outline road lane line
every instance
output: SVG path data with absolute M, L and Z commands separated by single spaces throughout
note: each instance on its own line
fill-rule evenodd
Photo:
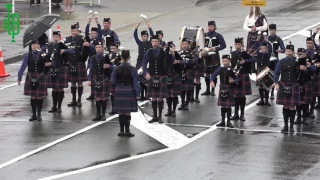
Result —
M 314 27 L 315 27 L 320 24 L 320 22 L 318 22 L 314 24 L 302 29 L 302 30 L 297 31 L 297 32 L 283 38 L 283 40 L 286 40 L 294 36 L 298 35 L 303 32 L 308 30 L 309 29 L 313 28 Z
M 0 91 L 8 88 L 11 87 L 18 85 L 18 83 L 13 83 L 15 84 L 8 85 L 1 88 L 0 87 Z M 26 81 L 21 81 L 21 85 L 22 84 Z
M 109 121 L 114 119 L 118 117 L 118 115 L 114 115 L 112 116 L 107 118 L 106 121 L 96 122 L 98 123 L 93 124 L 75 132 L 50 143 L 40 147 L 34 150 L 17 157 L 11 160 L 4 163 L 0 164 L 0 169 L 10 165 L 21 160 L 33 155 L 51 147 L 62 142 L 74 137 L 87 131 L 101 125 L 106 123 Z M 140 103 L 138 104 L 140 105 L 146 104 L 150 101 L 145 101 Z

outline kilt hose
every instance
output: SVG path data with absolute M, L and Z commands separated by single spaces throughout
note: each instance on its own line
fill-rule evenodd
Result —
M 73 67 L 77 68 L 76 69 L 76 72 L 71 72 L 71 68 L 69 66 L 69 72 L 68 74 L 69 82 L 84 82 L 88 80 L 87 75 L 87 71 L 85 63 L 79 63 Z
M 289 106 L 294 106 L 299 105 L 301 104 L 300 97 L 301 93 L 300 92 L 300 87 L 298 83 L 284 83 L 280 81 L 279 84 L 279 90 L 277 94 L 276 104 L 280 105 Z M 290 86 L 291 88 L 291 95 L 286 95 L 284 92 L 284 87 L 286 86 Z
M 92 87 L 92 94 L 95 98 L 100 99 L 104 99 L 109 97 L 110 95 L 110 90 L 111 84 L 110 80 L 105 77 L 105 75 L 94 75 L 92 81 L 91 85 Z M 95 87 L 96 86 L 96 82 L 97 83 L 103 86 L 99 89 Z
M 222 106 L 224 108 L 229 108 L 233 106 L 235 106 L 234 92 L 233 91 L 232 85 L 228 85 L 220 84 L 219 94 L 218 101 L 218 106 Z M 228 91 L 228 95 L 225 99 L 225 97 L 221 97 L 221 91 L 223 90 L 227 90 Z
M 241 98 L 247 96 L 245 95 L 250 95 L 252 94 L 251 81 L 249 75 L 250 74 L 240 74 L 238 77 L 242 80 L 237 84 L 236 84 L 233 90 L 236 98 Z
M 166 77 L 164 76 L 155 75 L 149 80 L 148 85 L 148 87 L 147 92 L 148 90 L 147 97 L 154 99 L 157 98 L 162 99 L 167 97 L 167 86 Z M 152 79 L 159 79 L 160 81 L 159 86 L 157 87 L 153 87 Z
M 129 86 L 125 85 L 117 84 L 115 88 L 114 105 L 113 110 L 121 114 L 129 113 L 133 112 L 137 112 L 138 110 L 137 106 L 138 106 L 136 97 L 137 95 L 136 94 L 133 86 Z
M 47 96 L 47 84 L 46 75 L 43 73 L 34 72 L 30 73 L 28 72 L 26 76 L 24 87 L 24 95 L 34 97 L 42 97 Z M 32 78 L 33 79 L 37 79 L 37 85 L 36 87 L 32 87 L 32 86 L 31 78 Z M 30 75 L 31 77 L 30 79 Z
M 68 88 L 68 71 L 67 67 L 60 67 L 55 69 L 57 73 L 57 76 L 52 76 L 51 74 L 53 70 L 52 68 L 49 70 L 47 78 L 47 88 L 59 89 Z

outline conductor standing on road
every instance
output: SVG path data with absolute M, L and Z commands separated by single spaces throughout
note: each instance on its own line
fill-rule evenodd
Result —
M 121 65 L 116 67 L 112 73 L 111 78 L 112 84 L 116 86 L 115 95 L 114 110 L 119 113 L 120 133 L 119 131 L 118 136 L 123 136 L 132 137 L 135 135 L 130 132 L 130 123 L 131 117 L 130 112 L 138 112 L 137 105 L 137 96 L 139 96 L 141 89 L 138 83 L 138 78 L 137 69 L 129 64 L 128 62 L 130 59 L 130 50 L 122 50 L 121 55 L 123 62 Z

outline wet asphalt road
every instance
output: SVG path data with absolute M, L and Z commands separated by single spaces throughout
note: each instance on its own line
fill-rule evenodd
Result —
M 246 122 L 233 122 L 236 129 L 217 129 L 210 127 L 220 120 L 220 110 L 217 106 L 217 97 L 202 97 L 200 104 L 192 104 L 190 112 L 178 112 L 177 118 L 166 118 L 165 123 L 175 131 L 186 136 L 192 135 L 190 142 L 180 148 L 164 146 L 165 141 L 159 141 L 148 132 L 132 127 L 136 137 L 129 139 L 118 138 L 116 135 L 119 129 L 117 119 L 111 120 L 73 137 L 0 169 L 0 179 L 38 179 L 90 167 L 94 169 L 85 172 L 73 174 L 62 179 L 181 179 L 267 179 L 300 179 L 315 180 L 320 178 L 319 147 L 319 111 L 316 111 L 316 117 L 311 126 L 295 126 L 297 133 L 293 134 L 281 134 L 280 130 L 283 124 L 280 106 L 275 105 L 274 100 L 271 107 L 261 107 L 253 106 L 246 110 Z M 6 87 L 16 82 L 20 62 L 5 66 L 12 76 L 0 80 L 0 105 L 2 110 L 0 114 L 0 165 L 21 155 L 29 152 L 93 124 L 91 120 L 94 115 L 94 102 L 84 100 L 82 108 L 68 108 L 67 103 L 71 100 L 69 88 L 66 91 L 63 113 L 59 115 L 46 113 L 51 107 L 50 97 L 46 98 L 44 105 L 43 122 L 28 122 L 29 111 L 29 98 L 22 95 L 23 87 L 16 86 Z M 246 36 L 242 29 L 242 24 L 248 9 L 242 7 L 238 1 L 218 1 L 199 1 L 195 6 L 189 7 L 169 13 L 151 20 L 154 30 L 161 29 L 165 32 L 165 40 L 173 40 L 177 43 L 183 25 L 198 25 L 206 28 L 207 20 L 212 19 L 216 20 L 219 32 L 225 37 L 228 50 L 235 37 Z M 280 1 L 270 0 L 267 7 L 263 9 L 270 23 L 276 23 L 279 29 L 278 33 L 282 38 L 318 22 L 315 17 L 319 14 L 320 3 L 316 1 Z M 121 28 L 119 34 L 123 45 L 133 51 L 133 58 L 136 54 L 136 45 L 132 38 L 132 28 Z M 297 47 L 305 47 L 305 37 L 299 35 L 289 39 Z M 257 91 L 253 81 L 254 96 L 247 97 L 248 104 L 257 99 Z M 143 107 L 147 114 L 151 115 L 151 109 L 149 103 Z M 112 1 L 114 7 L 121 8 L 117 1 Z M 88 96 L 89 89 L 86 85 L 84 98 Z M 157 152 L 160 150 L 165 152 L 148 156 L 152 152 Z M 159 6 L 160 10 L 165 10 L 164 6 Z M 132 159 L 143 155 L 147 157 Z M 97 169 L 97 165 L 106 166 Z M 146 121 L 142 119 L 134 119 L 138 121 Z M 155 128 L 162 126 L 155 124 Z M 138 6 L 135 11 L 140 11 Z M 177 7 L 182 4 L 176 3 Z

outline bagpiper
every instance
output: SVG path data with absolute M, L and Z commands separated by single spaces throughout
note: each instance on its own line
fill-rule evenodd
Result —
M 209 52 L 207 56 L 204 56 L 205 77 L 206 87 L 206 91 L 200 95 L 208 95 L 215 96 L 214 88 L 211 89 L 211 94 L 210 91 L 210 75 L 215 72 L 215 71 L 219 66 L 220 68 L 220 60 L 219 51 L 220 51 L 226 48 L 226 44 L 224 38 L 220 33 L 216 32 L 217 27 L 215 21 L 208 21 L 208 31 L 205 35 L 205 47 L 209 48 Z M 215 79 L 213 84 L 217 84 L 217 80 Z M 211 52 L 212 54 L 209 53 Z
M 160 45 L 159 37 L 157 35 L 152 37 L 152 44 L 153 48 L 147 51 L 144 57 L 142 67 L 147 80 L 149 81 L 148 86 L 148 97 L 152 98 L 153 119 L 148 122 L 151 123 L 156 122 L 163 123 L 162 118 L 162 112 L 164 103 L 162 99 L 167 97 L 167 87 L 166 76 L 168 68 L 168 62 L 173 61 L 175 54 L 175 48 L 170 46 L 170 54 L 166 54 L 164 49 Z M 159 108 L 159 116 L 157 116 L 157 108 Z M 146 68 L 149 63 L 149 69 Z
M 108 49 L 110 51 L 109 49 L 110 45 L 112 42 L 118 44 L 116 45 L 120 46 L 120 41 L 118 36 L 116 32 L 110 29 L 111 25 L 111 18 L 104 18 L 103 23 L 104 29 L 102 31 L 102 39 L 104 40 L 104 44 Z
M 108 55 L 104 54 L 103 43 L 100 41 L 96 41 L 95 47 L 96 49 L 97 54 L 91 57 L 90 58 L 89 75 L 88 79 L 89 79 L 88 85 L 90 86 L 94 86 L 93 90 L 94 89 L 93 93 L 95 97 L 96 103 L 96 111 L 97 109 L 96 117 L 92 119 L 94 120 L 92 121 L 101 121 L 106 120 L 106 112 L 107 100 L 110 94 L 110 80 L 113 67 L 110 60 Z
M 251 68 L 251 61 L 250 63 L 251 56 L 245 51 L 243 49 L 244 44 L 243 43 L 243 38 L 236 38 L 235 41 L 235 51 L 231 52 L 231 65 L 236 74 L 240 80 L 240 82 L 235 84 L 234 90 L 235 98 L 235 111 L 234 115 L 229 119 L 234 120 L 238 120 L 245 121 L 244 112 L 246 104 L 246 95 L 251 95 L 252 93 L 250 76 L 249 75 Z M 239 117 L 239 107 L 241 111 L 241 115 Z
M 123 63 L 120 66 L 116 67 L 112 73 L 112 84 L 116 86 L 115 97 L 115 102 L 114 107 L 115 111 L 119 112 L 119 117 L 120 131 L 117 136 L 133 137 L 134 135 L 130 130 L 131 112 L 137 112 L 138 110 L 137 98 L 140 93 L 140 87 L 138 83 L 138 76 L 136 67 L 131 66 L 129 62 L 130 58 L 130 50 L 122 50 L 121 55 Z
M 163 40 L 163 37 L 164 35 L 162 30 L 158 30 L 157 32 L 156 30 L 156 35 L 158 36 L 160 43 L 160 47 L 161 47 L 163 48 L 167 46 L 166 42 Z
M 31 96 L 31 100 L 32 113 L 31 117 L 28 121 L 33 121 L 35 120 L 42 121 L 41 112 L 42 107 L 43 103 L 43 97 L 47 96 L 47 90 L 46 75 L 44 74 L 45 68 L 45 67 L 50 65 L 46 62 L 42 55 L 40 47 L 40 44 L 38 40 L 35 41 L 33 41 L 31 47 L 32 51 L 30 51 L 25 55 L 20 69 L 18 73 L 18 85 L 21 85 L 21 80 L 24 72 L 27 67 L 28 67 L 28 71 L 26 76 L 24 88 L 24 95 L 29 96 Z
M 136 43 L 138 46 L 138 56 L 136 66 L 137 70 L 138 69 L 142 68 L 142 62 L 144 55 L 148 50 L 152 48 L 151 40 L 150 40 L 148 31 L 146 30 L 142 30 L 141 33 L 141 40 L 139 39 L 138 34 L 138 28 L 140 25 L 141 21 L 140 20 L 137 26 L 134 31 L 134 36 Z M 147 86 L 142 82 L 140 82 L 141 92 L 141 101 L 148 100 L 147 96 L 146 98 L 147 90 Z M 147 24 L 150 34 L 151 38 L 154 34 L 149 21 L 148 20 Z
M 74 55 L 74 52 L 75 53 L 73 49 L 68 49 L 68 48 L 63 42 L 59 42 L 60 40 L 60 35 L 61 37 L 60 31 L 53 31 L 53 41 L 51 41 L 46 49 L 48 51 L 47 58 L 50 62 L 48 63 L 49 67 L 51 67 L 48 73 L 47 80 L 47 88 L 52 88 L 52 95 L 53 105 L 49 113 L 56 113 L 54 112 L 60 113 L 62 112 L 61 107 L 64 96 L 64 88 L 68 88 L 68 70 L 66 65 L 67 61 L 66 63 L 68 57 L 64 55 Z
M 222 118 L 221 122 L 215 125 L 219 127 L 224 126 L 227 124 L 227 127 L 233 128 L 233 126 L 231 122 L 230 123 L 231 111 L 231 107 L 235 105 L 234 95 L 233 88 L 233 84 L 238 81 L 236 81 L 236 76 L 233 71 L 230 65 L 231 58 L 230 55 L 223 55 L 222 57 L 222 61 L 223 67 L 219 67 L 211 76 L 210 79 L 211 87 L 215 89 L 216 85 L 214 82 L 214 78 L 215 80 L 219 74 L 220 78 L 220 87 L 218 101 L 218 106 L 221 106 L 221 114 Z M 227 122 L 226 124 L 225 121 L 226 113 L 227 115 Z

